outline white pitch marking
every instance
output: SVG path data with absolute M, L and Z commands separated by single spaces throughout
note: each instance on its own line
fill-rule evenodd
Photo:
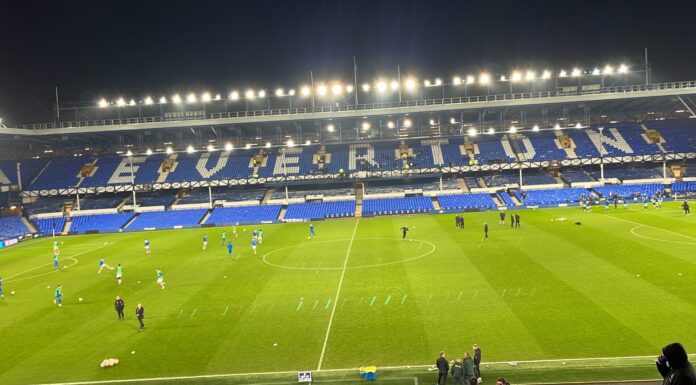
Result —
M 652 228 L 658 230 L 664 231 L 696 241 L 696 238 L 694 237 L 679 233 L 669 230 L 637 222 L 609 215 L 604 215 L 607 217 L 611 217 L 611 218 L 626 222 L 631 223 L 638 225 Z
M 642 225 L 638 225 L 640 226 L 633 227 L 630 231 L 631 234 L 637 237 L 643 238 L 648 240 L 655 241 L 670 243 L 678 244 L 691 245 L 696 245 L 696 242 L 685 242 L 669 240 L 650 237 L 638 234 L 634 231 L 636 230 L 643 227 L 648 227 L 650 226 Z M 666 231 L 668 230 L 661 229 L 661 230 Z M 681 235 L 687 237 L 689 236 Z
M 73 259 L 77 263 L 77 259 L 73 257 L 75 257 L 97 250 L 114 244 L 109 242 L 109 244 L 98 247 L 76 254 L 60 259 L 61 260 Z M 44 264 L 28 270 L 13 275 L 5 278 L 8 283 L 12 278 L 20 276 L 43 267 L 53 265 L 53 262 L 49 262 L 51 263 Z M 31 276 L 33 277 L 22 278 L 21 280 L 37 277 L 35 276 Z M 19 279 L 14 281 L 19 281 Z
M 325 337 L 318 365 L 317 370 L 321 370 L 322 365 L 331 329 L 332 324 L 336 309 L 345 274 L 346 271 L 350 253 L 354 239 L 356 234 L 360 219 L 358 218 L 356 222 L 352 236 L 347 250 L 345 259 L 336 294 Z

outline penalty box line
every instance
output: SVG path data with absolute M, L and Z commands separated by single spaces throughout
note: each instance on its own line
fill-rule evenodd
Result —
M 58 259 L 63 260 L 72 259 L 77 262 L 77 260 L 75 257 L 95 251 L 115 244 L 115 242 L 109 242 L 109 243 L 89 250 L 82 252 L 69 256 Z M 46 264 L 40 265 L 31 269 L 15 274 L 6 278 L 6 281 L 9 282 L 13 279 L 12 278 L 18 277 L 33 271 L 41 268 L 45 266 L 50 266 L 54 264 L 51 262 Z M 74 265 L 78 262 L 75 263 Z

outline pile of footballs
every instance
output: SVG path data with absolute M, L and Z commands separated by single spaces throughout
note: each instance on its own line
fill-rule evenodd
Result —
M 114 366 L 118 364 L 119 362 L 119 360 L 117 359 L 111 358 L 109 359 L 105 359 L 105 360 L 101 362 L 100 367 L 104 368 Z

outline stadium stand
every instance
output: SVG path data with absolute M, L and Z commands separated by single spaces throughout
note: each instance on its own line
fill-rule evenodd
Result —
M 244 224 L 267 222 L 271 222 L 277 220 L 279 214 L 281 209 L 281 205 L 263 205 L 259 206 L 245 206 L 237 207 L 215 208 L 206 223 L 210 224 L 221 225 Z
M 289 204 L 285 214 L 284 219 L 288 220 L 299 219 L 322 219 L 327 218 L 350 217 L 354 216 L 356 206 L 355 201 L 349 201 L 316 202 L 295 204 Z
M 369 199 L 363 200 L 363 207 L 362 211 L 363 215 L 387 215 L 411 213 L 425 213 L 433 211 L 432 201 L 430 197 L 406 197 L 404 198 L 389 198 Z
M 568 183 L 572 183 L 593 182 L 597 180 L 587 173 L 581 168 L 574 169 L 572 168 L 564 168 L 561 172 L 561 179 Z
M 689 192 L 696 192 L 696 181 L 691 181 L 687 182 L 676 182 L 672 184 L 672 193 L 683 194 Z
M 56 218 L 45 218 L 39 219 L 37 218 L 32 221 L 37 228 L 40 234 L 47 235 L 60 234 L 63 230 L 65 223 L 66 219 L 63 217 L 58 217 Z
M 9 216 L 7 217 L 0 217 L 0 239 L 4 240 L 5 239 L 13 238 L 22 235 L 28 234 L 30 231 L 24 224 L 19 216 Z
M 557 205 L 555 204 L 573 203 L 578 201 L 582 195 L 587 195 L 588 191 L 583 188 L 567 188 L 563 189 L 531 190 L 522 192 L 520 191 L 515 191 L 515 195 L 519 201 L 528 206 Z
M 37 199 L 33 202 L 24 205 L 24 210 L 27 215 L 42 213 L 58 212 L 62 211 L 63 205 L 67 202 L 71 202 L 71 198 L 60 196 L 54 197 L 41 197 Z
M 517 206 L 510 195 L 505 191 L 501 191 L 503 192 L 498 193 L 498 195 L 505 206 L 510 207 L 508 208 Z
M 88 210 L 99 209 L 114 208 L 120 204 L 124 199 L 122 196 L 110 195 L 107 196 L 96 196 L 85 198 L 80 198 L 80 210 Z
M 445 195 L 438 197 L 438 201 L 442 209 L 446 211 L 455 211 L 473 209 L 494 209 L 497 205 L 489 193 L 475 193 L 473 194 L 463 194 Z
M 131 211 L 127 213 L 101 214 L 99 215 L 83 215 L 73 216 L 72 220 L 72 224 L 70 229 L 70 233 L 77 233 L 82 234 L 89 231 L 109 232 L 113 232 L 117 231 L 129 221 L 134 215 Z
M 602 197 L 608 197 L 612 194 L 617 194 L 619 198 L 626 199 L 637 197 L 645 194 L 651 197 L 656 191 L 660 191 L 664 193 L 664 187 L 660 184 L 631 184 L 629 185 L 618 185 L 594 187 L 593 190 L 598 193 Z
M 159 229 L 164 229 L 178 227 L 191 227 L 196 226 L 207 212 L 207 209 L 190 209 L 188 210 L 178 210 L 156 211 L 142 212 L 127 226 L 127 230 Z
M 506 185 L 510 185 L 519 184 L 519 175 L 514 172 L 509 172 L 501 171 L 500 173 L 484 175 L 483 178 L 487 186 L 492 187 L 505 187 Z
M 554 177 L 542 171 L 536 170 L 523 170 L 523 185 L 537 185 L 556 184 L 557 182 Z
M 136 202 L 138 206 L 167 206 L 171 205 L 175 201 L 175 197 L 172 192 L 162 191 L 164 192 L 159 192 L 144 194 L 138 194 L 136 197 Z M 132 204 L 132 197 L 129 197 L 126 204 Z

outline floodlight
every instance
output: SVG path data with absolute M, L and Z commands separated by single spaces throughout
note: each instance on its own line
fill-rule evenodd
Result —
M 486 73 L 482 73 L 479 77 L 479 80 L 480 84 L 489 84 L 491 79 L 490 80 L 490 75 Z
M 248 142 L 245 146 L 245 149 L 250 149 L 251 148 L 251 144 L 249 143 Z
M 201 95 L 201 101 L 205 103 L 210 102 L 212 99 L 211 94 L 208 92 L 206 92 Z
M 255 99 L 255 94 L 254 90 L 250 89 L 246 91 L 245 91 L 244 95 L 246 99 Z
M 284 92 L 285 91 L 281 88 L 277 88 L 279 89 L 276 89 L 275 94 L 278 98 L 279 97 L 283 96 Z
M 399 86 L 399 83 L 396 81 L 391 81 L 390 86 L 393 91 L 394 91 L 398 90 Z
M 355 88 L 351 85 L 347 85 L 346 88 L 346 92 L 348 93 L 352 93 L 354 89 Z
M 327 131 L 332 132 L 334 132 L 335 128 L 334 124 L 328 124 L 326 127 Z
M 561 128 L 561 127 L 558 123 L 554 125 L 554 129 L 556 130 L 560 130 Z
M 103 99 L 99 100 L 98 105 L 100 108 L 104 108 L 108 107 L 109 104 L 105 99 L 101 98 Z
M 451 118 L 450 120 L 450 124 L 454 124 L 456 123 L 456 119 L 455 118 Z
M 533 71 L 527 71 L 525 76 L 525 80 L 528 81 L 534 81 L 536 78 L 536 73 Z
M 410 128 L 412 125 L 412 120 L 408 118 L 407 118 L 405 120 L 404 118 L 402 125 L 404 126 L 402 127 Z
M 126 155 L 130 157 L 133 156 L 133 152 L 130 150 L 129 149 L 126 153 Z
M 581 123 L 579 121 L 577 124 L 576 122 L 575 128 L 577 129 L 581 129 L 582 127 Z
M 331 87 L 331 91 L 333 95 L 340 95 L 342 92 L 342 86 L 339 84 L 335 84 Z
M 149 147 L 146 151 L 146 155 L 152 155 L 153 152 L 152 151 Z
M 426 79 L 425 81 L 424 79 L 424 85 L 427 87 L 431 86 L 431 84 L 430 80 Z
M 195 103 L 197 102 L 197 98 L 195 94 L 193 93 L 191 93 L 187 95 L 186 99 L 187 103 Z
M 461 77 L 457 76 L 454 76 L 453 79 L 452 83 L 455 85 L 459 85 L 463 82 L 462 81 Z
M 131 99 L 128 104 L 131 106 L 135 106 L 136 104 L 135 100 L 133 99 Z
M 366 131 L 370 129 L 371 125 L 368 121 L 364 121 L 363 123 L 362 121 L 361 128 L 365 131 Z
M 127 105 L 126 104 L 126 103 L 124 99 L 123 98 L 119 98 L 118 100 L 117 98 L 116 105 L 120 107 Z
M 208 144 L 206 149 L 207 149 L 208 152 L 212 152 L 216 150 L 215 149 L 214 145 L 210 144 Z
M 514 71 L 511 76 L 511 78 L 510 78 L 512 82 L 517 82 L 521 80 L 522 76 L 518 71 Z
M 612 75 L 614 70 L 612 66 L 608 65 L 606 65 L 603 70 L 604 75 Z
M 517 132 L 517 128 L 513 125 L 510 126 L 512 127 L 510 127 L 508 132 L 511 133 L 515 133 Z
M 571 73 L 571 76 L 574 77 L 579 77 L 582 73 L 580 69 L 576 68 L 574 68 Z
M 392 121 L 388 121 L 387 123 L 387 127 L 391 129 L 393 129 L 395 127 L 395 123 Z
M 323 96 L 324 95 L 327 93 L 327 89 L 325 85 L 321 85 L 317 87 L 317 92 L 318 94 Z
M 377 89 L 379 92 L 383 92 L 387 90 L 387 86 L 386 82 L 382 81 L 379 81 L 377 84 Z
M 162 104 L 166 104 L 167 102 L 167 101 L 166 97 L 162 96 L 161 98 L 160 96 L 159 103 Z
M 165 151 L 167 155 L 168 154 L 172 154 L 173 152 L 173 151 L 172 147 L 168 146 L 167 146 Z
M 624 74 L 628 72 L 628 68 L 625 64 L 621 64 L 619 67 L 618 72 L 622 74 Z
M 508 80 L 506 76 L 505 75 L 501 75 L 500 77 L 500 81 L 506 81 Z
M 221 100 L 221 96 L 220 94 L 216 94 L 214 100 L 218 101 Z
M 430 119 L 429 122 L 430 125 L 433 126 L 431 125 L 436 125 L 436 121 L 434 119 Z
M 295 91 L 294 89 L 290 89 L 288 92 L 289 97 L 290 96 L 294 96 L 295 95 Z
M 295 145 L 294 141 L 292 139 L 288 139 L 286 144 L 288 148 L 289 147 L 294 147 Z
M 550 78 L 551 76 L 551 72 L 548 70 L 544 70 L 542 74 L 541 78 L 545 80 Z
M 305 145 L 311 145 L 311 140 L 306 140 Z
M 534 125 L 532 129 L 532 131 L 537 132 L 540 130 L 539 126 L 538 125 Z
M 416 83 L 414 79 L 408 78 L 405 82 L 405 86 L 407 90 L 412 90 L 416 87 Z
M 235 101 L 239 99 L 240 97 L 239 92 L 237 91 L 232 91 L 229 95 L 229 99 Z
M 469 128 L 467 132 L 468 135 L 473 137 L 477 135 L 477 130 L 474 128 Z
M 175 94 L 172 98 L 172 102 L 178 104 L 182 103 L 182 99 L 179 94 Z
M 436 78 L 435 81 L 435 85 L 438 86 L 442 85 L 442 80 L 440 78 Z
M 265 147 L 267 148 L 271 148 L 272 145 L 271 142 L 266 142 Z
M 187 153 L 191 153 L 195 152 L 195 148 L 191 145 L 188 145 L 187 150 L 186 148 Z
M 303 86 L 301 89 L 301 94 L 304 96 L 309 96 L 311 92 L 310 88 L 306 86 Z
M 601 70 L 600 72 L 599 68 L 594 68 L 592 72 L 593 73 L 591 74 L 596 76 L 601 74 Z
M 369 92 L 370 88 L 370 85 L 366 83 L 365 82 L 362 86 L 363 91 L 365 92 Z
M 491 129 L 490 127 L 487 132 L 490 136 L 491 135 L 495 134 L 495 129 L 491 127 Z
M 229 152 L 233 150 L 233 144 L 230 142 L 226 142 L 224 147 L 225 151 Z
M 154 103 L 153 99 L 149 96 L 145 98 L 144 103 L 146 105 L 152 105 Z
M 264 90 L 260 90 L 258 93 L 258 97 L 261 98 L 265 98 L 266 96 L 266 91 Z

